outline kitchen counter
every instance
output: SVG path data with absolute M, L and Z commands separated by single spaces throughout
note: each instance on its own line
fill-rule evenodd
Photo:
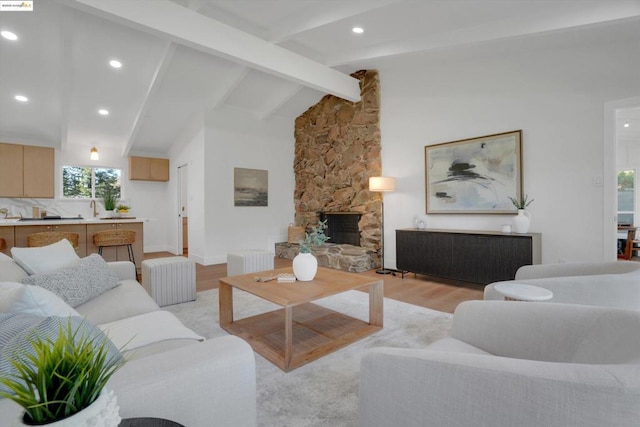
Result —
M 132 217 L 123 217 L 121 218 L 75 218 L 53 219 L 44 220 L 36 219 L 30 219 L 23 221 L 12 219 L 0 219 L 0 227 L 5 226 L 24 226 L 45 225 L 78 224 L 82 225 L 91 224 L 127 223 L 134 222 L 144 222 L 143 219 Z

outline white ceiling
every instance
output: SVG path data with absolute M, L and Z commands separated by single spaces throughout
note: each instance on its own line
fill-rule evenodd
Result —
M 164 155 L 181 132 L 210 109 L 238 109 L 265 121 L 277 116 L 294 119 L 326 93 L 352 98 L 358 84 L 346 75 L 356 70 L 392 64 L 397 66 L 430 56 L 444 60 L 471 50 L 517 50 L 523 42 L 553 43 L 554 37 L 571 33 L 582 40 L 636 36 L 640 33 L 640 0 L 530 0 L 124 0 L 34 0 L 34 12 L 0 12 L 0 30 L 10 30 L 20 37 L 16 42 L 0 38 L 0 141 L 54 146 L 66 150 L 82 150 L 92 146 L 119 151 L 122 155 L 135 154 Z M 640 109 L 634 109 L 620 119 L 636 123 L 626 130 L 640 129 Z M 110 68 L 107 61 L 116 58 L 124 64 L 120 71 Z M 26 95 L 30 101 L 21 104 L 13 99 L 16 94 Z M 364 35 L 352 34 L 352 26 L 364 27 Z M 100 107 L 111 111 L 107 118 L 96 114 Z

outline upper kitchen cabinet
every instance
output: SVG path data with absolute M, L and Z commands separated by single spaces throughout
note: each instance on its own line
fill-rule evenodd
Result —
M 129 180 L 162 181 L 169 181 L 169 159 L 131 156 L 129 159 Z
M 54 198 L 55 164 L 55 153 L 53 148 L 0 143 L 0 197 Z

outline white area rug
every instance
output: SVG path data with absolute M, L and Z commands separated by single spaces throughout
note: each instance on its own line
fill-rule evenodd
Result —
M 381 331 L 288 373 L 284 372 L 256 353 L 258 414 L 258 425 L 267 427 L 284 426 L 298 427 L 317 426 L 358 426 L 358 387 L 361 356 L 369 349 L 377 347 L 395 347 L 420 348 L 446 335 L 450 325 L 452 315 L 385 298 L 384 303 L 384 327 Z M 175 313 L 185 325 L 208 339 L 228 334 L 218 325 L 218 290 L 199 292 L 196 301 L 165 307 L 169 311 Z M 357 291 L 350 291 L 345 293 L 316 301 L 321 305 L 368 322 L 368 294 Z M 279 308 L 275 305 L 242 291 L 234 290 L 234 318 L 238 319 Z

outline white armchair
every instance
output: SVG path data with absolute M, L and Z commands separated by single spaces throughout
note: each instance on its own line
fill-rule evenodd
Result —
M 362 359 L 360 390 L 360 425 L 368 427 L 384 426 L 491 427 L 511 426 L 526 427 L 564 427 L 639 426 L 640 422 L 640 312 L 619 309 L 577 305 L 492 301 L 471 301 L 460 304 L 455 312 L 450 335 L 422 349 L 379 348 L 368 352 Z

